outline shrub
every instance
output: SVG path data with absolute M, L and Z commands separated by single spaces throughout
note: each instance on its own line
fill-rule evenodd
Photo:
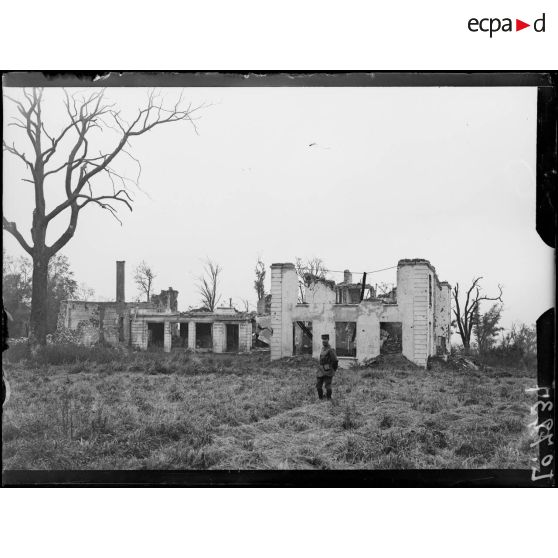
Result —
M 30 346 L 28 342 L 19 342 L 13 343 L 12 340 L 7 341 L 9 345 L 9 349 L 3 353 L 3 357 L 7 362 L 14 363 L 23 361 L 31 358 L 31 353 Z
M 109 363 L 113 363 L 122 359 L 122 352 L 116 349 L 106 347 L 102 346 L 88 347 L 80 345 L 67 343 L 68 344 L 55 344 L 39 347 L 36 354 L 32 359 L 36 365 L 53 365 L 72 364 L 80 362 L 94 362 L 104 364 Z
M 37 364 L 44 365 L 50 364 L 55 365 L 75 363 L 81 360 L 86 360 L 84 348 L 78 345 L 70 344 L 56 344 L 52 345 L 47 345 L 39 348 L 33 359 Z
M 536 327 L 523 324 L 513 324 L 511 329 L 503 338 L 501 344 L 482 353 L 482 359 L 484 363 L 490 366 L 533 368 L 537 366 L 537 344 Z
M 524 368 L 535 368 L 537 364 L 537 354 L 526 354 L 518 347 L 510 346 L 512 347 L 497 347 L 484 354 L 482 359 L 484 363 L 490 366 L 501 366 L 513 368 L 518 366 Z

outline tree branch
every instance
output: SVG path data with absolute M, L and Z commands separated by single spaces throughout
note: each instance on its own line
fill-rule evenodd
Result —
M 9 222 L 3 215 L 3 229 L 7 231 L 15 237 L 23 248 L 28 253 L 32 256 L 33 254 L 33 250 L 31 246 L 26 242 L 24 238 L 18 230 L 15 222 Z
M 25 153 L 21 153 L 16 149 L 15 144 L 12 144 L 12 146 L 9 146 L 4 140 L 3 144 L 3 148 L 10 153 L 17 156 L 18 157 L 24 162 L 31 171 L 32 175 L 34 175 L 34 166 L 26 157 Z
M 104 90 L 90 91 L 86 95 L 70 94 L 64 89 L 64 104 L 69 121 L 57 135 L 49 133 L 42 120 L 41 106 L 43 94 L 42 89 L 34 88 L 30 91 L 23 89 L 23 101 L 7 97 L 13 102 L 20 116 L 14 119 L 13 125 L 25 130 L 35 152 L 35 161 L 30 160 L 24 152 L 4 143 L 4 149 L 21 159 L 30 170 L 33 180 L 23 179 L 35 185 L 35 205 L 32 234 L 35 244 L 39 243 L 52 255 L 62 248 L 75 233 L 79 212 L 87 205 L 93 203 L 108 211 L 120 222 L 115 205 L 110 201 L 119 202 L 132 211 L 132 198 L 126 189 L 133 185 L 138 185 L 141 174 L 141 164 L 126 148 L 131 137 L 140 136 L 161 124 L 183 120 L 189 121 L 196 128 L 191 116 L 203 106 L 182 108 L 182 92 L 176 104 L 164 107 L 164 99 L 154 90 L 149 93 L 147 107 L 140 109 L 130 125 L 126 122 L 112 104 L 104 102 Z M 110 118 L 117 124 L 110 128 L 120 136 L 110 152 L 93 157 L 88 155 L 90 132 L 95 127 L 108 127 L 105 121 Z M 45 216 L 44 183 L 45 177 L 64 171 L 64 184 L 66 199 Z M 44 240 L 48 223 L 66 209 L 71 209 L 70 221 L 65 231 L 50 248 L 45 246 Z M 119 173 L 110 164 L 122 151 L 139 166 L 136 180 Z M 55 167 L 46 170 L 45 166 L 59 149 L 61 144 L 71 134 L 76 136 L 66 161 L 59 161 Z M 104 171 L 112 184 L 112 194 L 94 195 L 92 179 Z M 15 236 L 27 252 L 31 253 L 33 249 L 24 239 L 14 224 L 4 220 L 4 227 Z M 48 140 L 46 149 L 41 149 L 41 134 Z M 121 183 L 121 189 L 115 186 Z
M 71 212 L 70 221 L 68 226 L 66 230 L 59 238 L 51 247 L 46 247 L 47 253 L 49 257 L 50 257 L 59 251 L 62 247 L 66 245 L 69 240 L 74 236 L 77 224 L 78 216 L 80 208 L 76 202 L 74 202 L 71 207 Z

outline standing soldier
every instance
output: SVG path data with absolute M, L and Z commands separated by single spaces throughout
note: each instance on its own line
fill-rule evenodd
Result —
M 329 344 L 329 334 L 325 334 L 321 336 L 323 346 L 320 355 L 320 367 L 317 374 L 317 380 L 316 385 L 318 393 L 319 399 L 323 399 L 323 390 L 322 386 L 325 384 L 327 400 L 330 400 L 332 395 L 332 388 L 331 388 L 333 376 L 338 367 L 338 359 L 335 351 Z

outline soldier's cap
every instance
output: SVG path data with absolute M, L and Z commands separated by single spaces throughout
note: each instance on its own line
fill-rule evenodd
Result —
M 322 334 L 321 336 L 322 340 L 329 340 L 329 334 Z

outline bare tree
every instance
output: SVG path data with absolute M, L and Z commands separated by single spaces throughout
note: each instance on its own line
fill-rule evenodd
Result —
M 156 277 L 156 275 L 150 265 L 143 261 L 135 268 L 134 280 L 137 286 L 141 293 L 145 294 L 147 303 L 148 301 L 149 303 L 153 282 Z
M 243 298 L 241 298 L 241 301 L 244 306 L 244 310 L 247 314 L 250 310 L 250 304 L 248 300 Z
M 223 268 L 209 259 L 207 259 L 204 269 L 204 275 L 200 276 L 198 280 L 198 289 L 201 297 L 201 301 L 205 308 L 212 312 L 214 311 L 222 296 L 218 292 L 218 288 L 219 276 Z
M 159 125 L 179 121 L 189 121 L 196 128 L 191 115 L 201 107 L 182 107 L 182 95 L 174 105 L 166 106 L 162 98 L 152 90 L 148 95 L 147 106 L 140 109 L 130 124 L 113 105 L 105 101 L 104 90 L 95 90 L 90 94 L 69 94 L 64 90 L 66 110 L 68 121 L 58 133 L 47 132 L 43 116 L 43 90 L 35 87 L 30 91 L 23 89 L 24 101 L 5 96 L 14 103 L 19 114 L 9 125 L 22 129 L 31 147 L 30 155 L 21 147 L 3 142 L 4 150 L 23 161 L 29 177 L 22 179 L 33 185 L 35 202 L 32 216 L 31 241 L 26 240 L 15 223 L 3 216 L 3 228 L 14 236 L 33 261 L 32 296 L 30 327 L 30 335 L 33 345 L 46 343 L 47 315 L 47 284 L 48 264 L 52 256 L 65 246 L 75 234 L 80 212 L 87 206 L 95 205 L 109 212 L 118 220 L 116 204 L 121 204 L 132 211 L 132 200 L 129 190 L 130 185 L 137 185 L 142 165 L 129 153 L 130 140 L 147 132 Z M 65 191 L 64 200 L 48 212 L 46 194 L 51 197 L 51 187 L 45 193 L 45 183 L 48 177 L 57 179 Z M 95 137 L 95 128 L 107 133 L 111 131 L 118 137 L 110 150 L 93 154 L 91 144 Z M 120 154 L 125 154 L 138 164 L 138 176 L 134 180 L 118 172 L 112 164 Z M 55 218 L 62 215 L 68 217 L 68 223 L 63 233 L 49 246 L 46 241 L 49 226 Z M 101 175 L 108 179 L 108 190 L 98 191 Z
M 460 290 L 459 283 L 454 286 L 452 293 L 454 302 L 454 310 L 455 324 L 457 325 L 458 331 L 462 340 L 463 346 L 467 352 L 470 348 L 471 336 L 480 308 L 481 301 L 496 301 L 503 302 L 502 299 L 503 290 L 501 285 L 498 285 L 499 293 L 497 297 L 490 297 L 482 294 L 482 290 L 480 284 L 482 277 L 474 278 L 471 286 L 466 293 L 466 297 L 464 303 L 460 302 Z
M 256 278 L 254 282 L 254 287 L 256 291 L 258 301 L 265 297 L 265 285 L 266 269 L 265 265 L 259 257 L 255 268 L 255 272 Z
M 324 280 L 328 271 L 322 259 L 317 257 L 314 257 L 305 261 L 298 257 L 295 260 L 295 269 L 298 277 L 299 287 L 299 302 L 304 303 L 304 288 L 308 281 L 308 277 L 316 277 Z

